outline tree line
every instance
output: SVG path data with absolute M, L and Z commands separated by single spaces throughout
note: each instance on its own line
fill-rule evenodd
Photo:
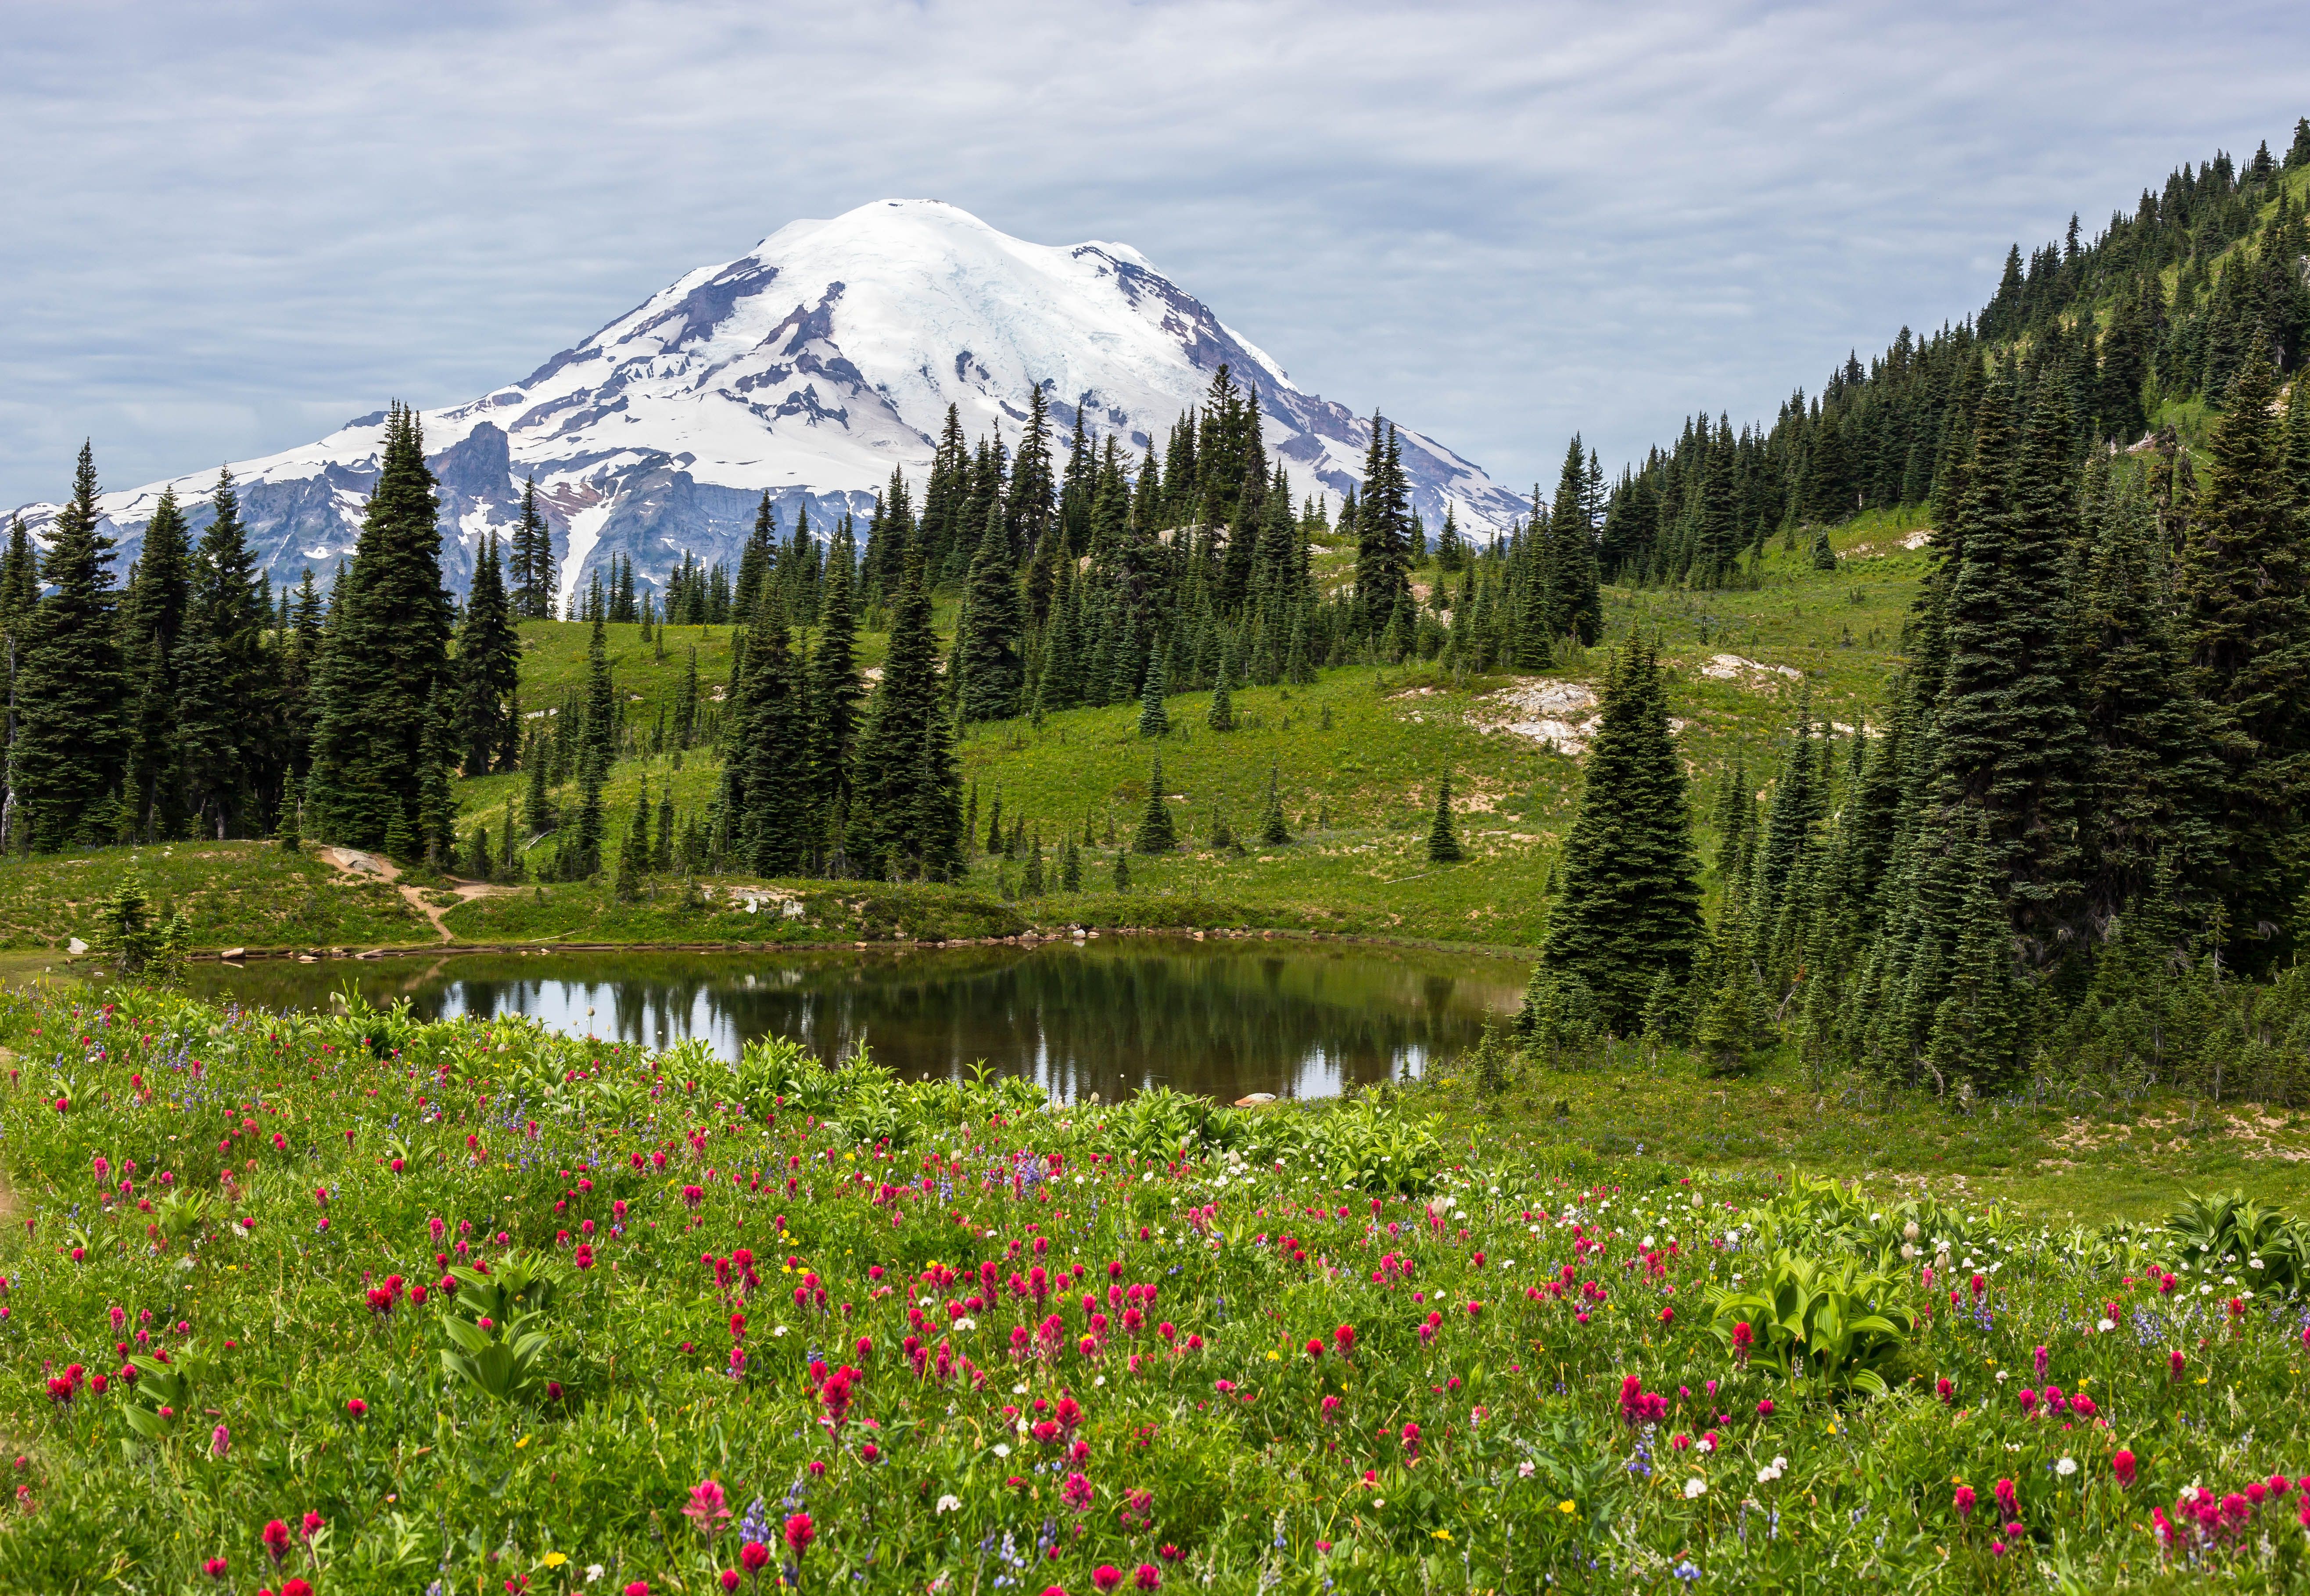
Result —
M 1724 1070 L 1785 1039 L 1813 1067 L 1964 1096 L 2010 1089 L 2032 1073 L 2122 1091 L 2158 1079 L 2284 1097 L 2310 1091 L 2310 976 L 2297 963 L 2310 929 L 2310 386 L 2296 381 L 2283 398 L 2267 351 L 2257 344 L 2230 386 L 2201 485 L 2182 455 L 2078 455 L 2067 370 L 2019 357 L 1976 360 L 1954 386 L 1952 429 L 1966 439 L 1937 473 L 1932 560 L 1880 729 L 1843 741 L 1801 707 L 1760 809 L 1745 761 L 1723 771 L 1709 815 L 1720 915 L 1703 924 L 1702 871 L 1657 668 L 1640 639 L 1616 656 L 1543 955 L 1519 1023 L 1530 1038 L 1558 1050 L 1615 1034 L 1689 1043 Z

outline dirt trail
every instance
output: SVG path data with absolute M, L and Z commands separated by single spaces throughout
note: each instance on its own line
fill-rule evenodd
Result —
M 439 906 L 428 901 L 425 889 L 401 882 L 401 869 L 384 855 L 331 845 L 315 846 L 315 855 L 342 872 L 351 875 L 369 875 L 392 885 L 415 911 L 424 917 L 444 944 L 456 940 L 443 921 L 451 906 Z M 461 902 L 508 892 L 513 889 L 491 884 L 453 880 L 450 889 Z

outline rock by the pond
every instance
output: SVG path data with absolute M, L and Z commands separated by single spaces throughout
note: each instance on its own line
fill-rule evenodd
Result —
M 1277 1100 L 1274 1095 L 1262 1092 L 1250 1094 L 1236 1100 L 1233 1106 L 1241 1108 L 1254 1107 L 1273 1103 Z
M 69 940 L 67 949 L 68 955 L 77 957 L 89 952 L 89 945 L 82 939 L 76 936 Z

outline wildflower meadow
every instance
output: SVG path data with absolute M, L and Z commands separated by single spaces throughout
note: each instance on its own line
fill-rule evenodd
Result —
M 1887 1207 L 1836 1183 L 1571 1153 L 1503 1167 L 1446 1146 L 1413 1090 L 1238 1112 L 1160 1090 L 1110 1106 L 1055 1104 L 1020 1080 L 902 1082 L 863 1056 L 828 1063 L 789 1044 L 756 1044 L 734 1065 L 694 1045 L 659 1053 L 561 1037 L 519 1020 L 422 1023 L 352 1002 L 334 1017 L 235 1012 L 160 990 L 7 999 L 0 1149 L 11 1207 L 0 1261 L 1 1444 L 12 1470 L 0 1579 L 6 1592 L 751 1592 L 776 1588 L 930 1592 L 1523 1591 L 1556 1588 L 2280 1589 L 2303 1578 L 2310 1455 L 2301 1420 L 2310 1237 L 2288 1218 L 2236 1197 L 2197 1198 L 2161 1222 L 2062 1233 L 1924 1201 Z

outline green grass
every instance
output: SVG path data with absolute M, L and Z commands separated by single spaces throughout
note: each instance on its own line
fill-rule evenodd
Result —
M 680 884 L 657 882 L 633 901 L 621 902 L 601 882 L 540 884 L 468 902 L 445 915 L 445 924 L 459 940 L 481 942 L 553 941 L 586 943 L 738 942 L 779 946 L 905 940 L 942 941 L 1015 935 L 1029 928 L 1028 920 L 983 896 L 945 886 L 812 882 L 770 898 L 758 889 L 765 885 L 740 878 L 719 878 L 701 884 L 699 896 L 692 899 Z M 787 901 L 800 906 L 799 915 L 786 914 Z
M 0 858 L 0 948 L 64 950 L 74 936 L 99 943 L 100 906 L 126 878 L 140 879 L 161 918 L 181 910 L 190 925 L 193 947 L 213 949 L 233 946 L 349 946 L 434 940 L 430 928 L 390 885 L 338 872 L 308 854 L 289 855 L 272 844 L 256 842 L 197 842 L 140 848 L 109 848 L 35 857 Z

